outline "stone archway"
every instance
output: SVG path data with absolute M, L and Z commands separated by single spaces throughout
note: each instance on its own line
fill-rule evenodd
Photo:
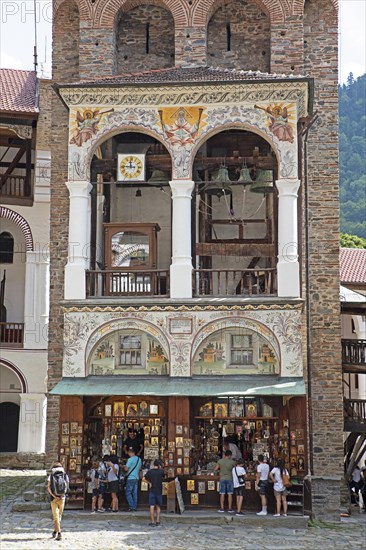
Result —
M 30 227 L 27 221 L 18 213 L 4 206 L 0 206 L 0 218 L 8 219 L 18 226 L 21 230 L 23 234 L 25 240 L 26 246 L 27 251 L 33 251 L 34 247 L 32 232 Z

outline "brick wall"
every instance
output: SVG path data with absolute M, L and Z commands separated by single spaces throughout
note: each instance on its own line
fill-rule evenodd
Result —
M 115 39 L 115 34 L 111 28 L 87 28 L 80 28 L 80 78 L 84 79 L 108 77 L 116 72 Z
M 53 81 L 49 80 L 39 80 L 39 116 L 37 122 L 37 150 L 49 150 L 51 139 L 51 122 L 52 108 L 51 101 L 53 92 L 51 86 Z
M 117 25 L 116 48 L 116 65 L 118 74 L 123 73 L 136 72 L 144 70 L 164 68 L 174 66 L 174 21 L 171 14 L 168 11 L 157 6 L 143 5 L 126 12 L 121 12 L 120 18 Z
M 263 72 L 269 72 L 270 49 L 270 24 L 268 16 L 259 9 L 254 3 L 243 0 L 235 0 L 219 8 L 214 14 L 208 23 L 207 46 L 207 65 L 248 70 L 259 70 Z M 229 51 L 228 39 L 231 43 Z

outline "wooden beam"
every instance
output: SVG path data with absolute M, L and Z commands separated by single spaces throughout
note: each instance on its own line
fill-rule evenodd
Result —
M 0 176 L 1 187 L 2 186 L 4 185 L 19 161 L 27 151 L 26 141 L 19 149 L 13 160 L 12 160 L 5 173 Z
M 255 257 L 273 257 L 275 253 L 275 244 L 259 244 L 253 243 L 249 244 L 219 243 L 196 243 L 196 254 L 199 256 L 213 256 L 217 255 L 224 256 L 232 256 Z

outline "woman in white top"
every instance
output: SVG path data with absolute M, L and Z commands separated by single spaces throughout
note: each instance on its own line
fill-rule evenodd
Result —
M 287 500 L 286 496 L 288 492 L 283 482 L 283 474 L 289 476 L 288 472 L 285 468 L 283 460 L 279 459 L 276 464 L 276 467 L 273 468 L 270 473 L 269 476 L 271 480 L 274 484 L 274 492 L 276 500 L 276 514 L 274 514 L 274 517 L 280 517 L 281 513 L 281 501 L 283 506 L 283 516 L 287 517 Z

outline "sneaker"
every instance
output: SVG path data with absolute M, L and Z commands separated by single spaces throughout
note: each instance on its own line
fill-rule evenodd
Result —
M 103 513 L 106 511 L 103 509 L 98 509 L 97 512 L 99 513 Z
M 154 523 L 149 523 L 148 526 L 151 527 L 156 527 L 156 524 Z
M 223 509 L 219 509 L 218 511 L 219 513 L 223 513 L 226 511 Z
M 55 538 L 57 534 L 57 532 L 55 531 L 53 531 L 52 536 L 52 538 Z
M 113 513 L 118 513 L 118 510 L 112 510 Z
M 262 516 L 267 515 L 267 511 L 263 511 L 263 510 L 259 512 L 255 515 Z
M 287 517 L 287 514 L 283 514 L 283 517 Z
M 91 511 L 90 514 L 95 514 L 96 512 L 95 511 Z
M 281 517 L 281 514 L 274 514 L 273 518 L 274 517 Z
M 61 532 L 59 532 L 56 537 L 57 542 L 58 541 L 62 540 L 62 537 Z
M 235 516 L 236 515 L 237 516 L 244 516 L 244 513 L 240 511 L 241 512 L 236 512 Z
M 228 509 L 228 513 L 233 514 L 235 513 L 234 510 L 230 509 L 229 511 Z
M 156 527 L 158 527 L 162 524 L 160 522 L 156 522 Z

